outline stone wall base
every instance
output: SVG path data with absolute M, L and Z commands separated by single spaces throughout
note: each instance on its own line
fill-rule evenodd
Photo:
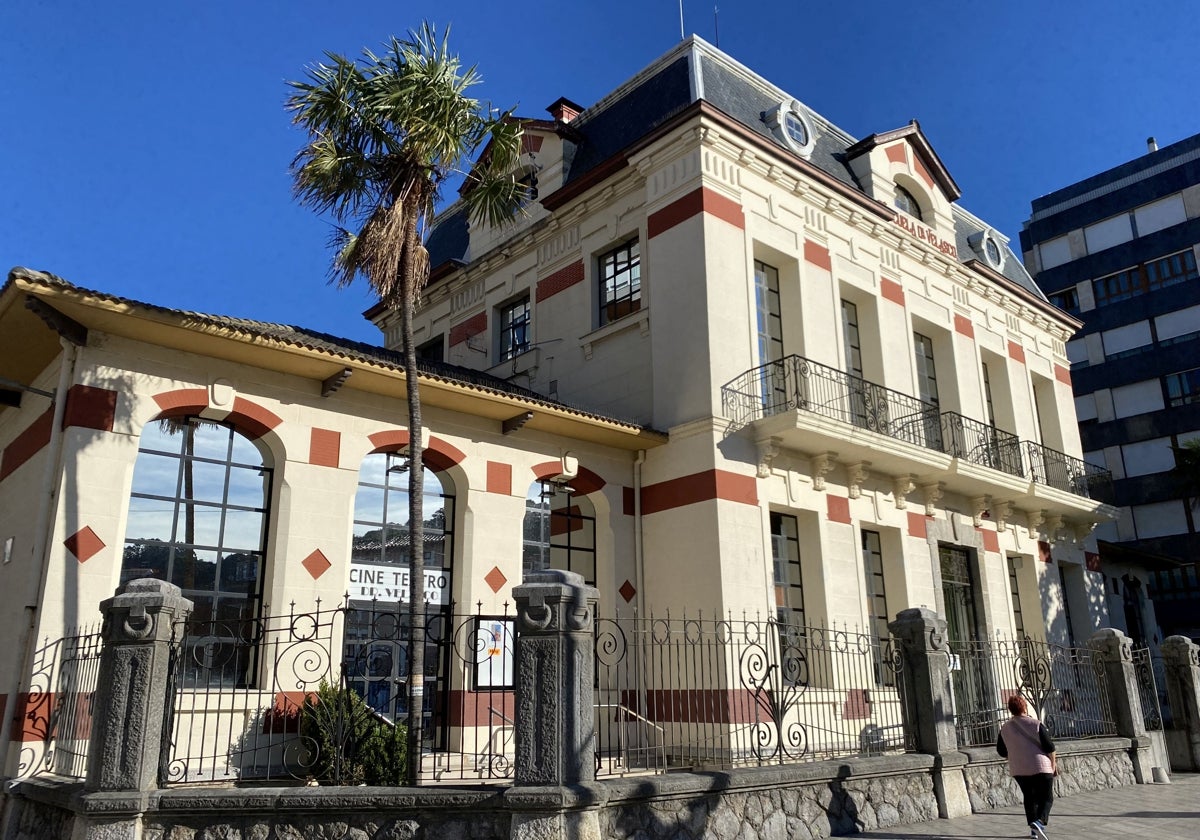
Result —
M 1138 783 L 1134 761 L 1131 756 L 1132 741 L 1126 738 L 1103 738 L 1077 741 L 1061 741 L 1057 743 L 1059 770 L 1054 789 L 1056 797 L 1070 796 L 1075 793 L 1113 788 Z M 969 760 L 963 771 L 972 812 L 980 812 L 1022 803 L 1020 790 L 1010 776 L 1006 760 L 998 756 L 994 747 L 981 747 L 962 750 Z M 1133 749 L 1136 754 L 1146 751 Z
M 821 838 L 932 820 L 1019 803 L 1020 794 L 1003 761 L 990 746 L 936 756 L 904 755 L 819 762 L 797 765 L 613 779 L 569 788 L 241 788 L 177 788 L 145 794 L 86 793 L 81 784 L 40 777 L 13 785 L 7 797 L 2 840 L 177 840 L 206 837 L 344 837 L 362 840 L 605 840 L 637 836 L 643 840 L 706 840 Z M 1059 743 L 1060 775 L 1055 788 L 1057 796 L 1135 784 L 1135 757 L 1150 748 L 1121 737 Z

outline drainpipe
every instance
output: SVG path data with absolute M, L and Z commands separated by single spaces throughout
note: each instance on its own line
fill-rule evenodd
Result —
M 646 459 L 646 450 L 639 450 L 634 463 L 634 471 L 633 476 L 635 540 L 635 574 L 637 590 L 637 601 L 639 618 L 645 616 L 645 588 L 644 555 L 641 503 L 642 477 L 642 467 Z
M 18 648 L 23 651 L 21 661 L 12 678 L 8 695 L 12 709 L 0 725 L 0 742 L 8 752 L 3 772 L 11 777 L 16 775 L 20 752 L 20 746 L 14 752 L 11 738 L 18 699 L 24 679 L 27 675 L 36 643 L 35 629 L 47 579 L 49 556 L 50 531 L 54 524 L 53 508 L 57 497 L 57 485 L 62 473 L 63 459 L 63 423 L 68 391 L 73 380 L 77 359 L 77 345 L 65 339 L 59 339 L 64 349 L 59 375 L 59 382 L 53 398 L 53 417 L 34 530 L 34 542 L 30 556 L 37 565 L 36 586 L 30 591 L 34 598 L 27 600 L 24 606 L 28 619 L 17 642 Z

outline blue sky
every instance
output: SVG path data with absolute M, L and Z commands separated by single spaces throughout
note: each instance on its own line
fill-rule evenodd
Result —
M 292 323 L 375 343 L 379 333 L 359 315 L 372 302 L 363 285 L 340 291 L 327 285 L 327 225 L 291 199 L 288 166 L 302 139 L 283 110 L 286 85 L 327 50 L 355 54 L 425 20 L 452 25 L 452 46 L 486 77 L 478 95 L 536 118 L 560 95 L 587 106 L 677 43 L 680 34 L 678 0 L 500 4 L 488 2 L 239 2 L 14 2 L 0 7 L 0 118 L 0 270 L 17 264 L 50 271 L 80 285 L 168 306 Z M 915 116 L 964 193 L 960 203 L 1015 240 L 1032 198 L 1144 153 L 1148 134 L 1164 145 L 1198 132 L 1200 17 L 1191 1 L 1131 3 L 1106 0 L 978 2 L 863 0 L 854 4 L 740 1 L 719 9 L 719 46 L 855 136 L 896 128 Z M 685 29 L 714 42 L 713 3 L 685 2 Z

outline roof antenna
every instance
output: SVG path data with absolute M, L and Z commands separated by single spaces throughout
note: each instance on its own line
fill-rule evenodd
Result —
M 719 9 L 715 4 L 714 7 L 714 30 L 715 42 L 714 46 L 719 49 L 719 24 L 718 15 Z
M 684 26 L 684 19 L 683 0 L 679 0 L 680 29 L 680 35 L 681 41 L 686 38 Z

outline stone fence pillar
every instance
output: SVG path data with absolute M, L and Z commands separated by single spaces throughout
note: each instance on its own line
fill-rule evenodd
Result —
M 513 590 L 519 624 L 516 645 L 516 751 L 515 784 L 536 786 L 569 785 L 595 780 L 594 662 L 594 623 L 599 591 L 584 584 L 580 574 L 556 570 L 528 573 L 523 584 Z
M 1134 741 L 1134 747 L 1131 751 L 1137 783 L 1152 783 L 1152 764 L 1148 750 L 1149 742 L 1138 687 L 1136 670 L 1132 660 L 1132 641 L 1121 631 L 1114 628 L 1104 628 L 1095 632 L 1089 641 L 1089 646 L 1100 654 L 1108 700 L 1118 736 L 1130 738 Z
M 902 666 L 897 674 L 903 689 L 903 711 L 906 731 L 915 741 L 916 751 L 937 756 L 934 781 L 940 817 L 947 818 L 969 814 L 971 810 L 962 769 L 967 758 L 957 750 L 950 666 L 950 650 L 947 643 L 947 623 L 937 614 L 925 607 L 902 610 L 888 626 L 900 647 Z
M 98 685 L 93 708 L 93 719 L 85 787 L 89 791 L 150 791 L 157 787 L 165 703 L 173 702 L 167 691 L 172 624 L 191 613 L 192 602 L 182 597 L 179 587 L 161 580 L 139 579 L 127 583 L 119 594 L 102 602 L 103 640 Z
M 1173 770 L 1200 771 L 1200 648 L 1185 636 L 1175 635 L 1165 639 L 1161 646 L 1169 705 L 1172 721 L 1172 730 L 1166 733 Z
M 526 574 L 523 583 L 513 589 L 517 615 L 515 690 L 516 727 L 515 785 L 505 794 L 514 809 L 510 834 L 511 840 L 551 840 L 599 837 L 598 815 L 586 784 L 595 779 L 594 626 L 599 591 L 585 584 L 578 573 L 548 570 Z

